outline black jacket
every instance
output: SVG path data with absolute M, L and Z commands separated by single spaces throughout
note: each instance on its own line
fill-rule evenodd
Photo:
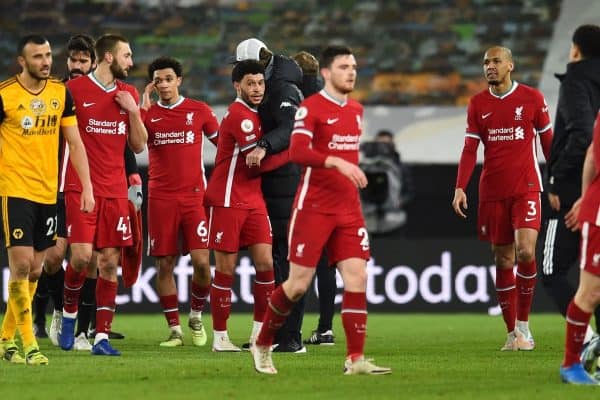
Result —
M 582 169 L 586 151 L 592 140 L 593 125 L 600 106 L 600 58 L 591 58 L 568 64 L 566 73 L 561 75 L 556 74 L 557 78 L 561 81 L 550 158 L 547 165 L 548 171 L 548 191 L 559 196 L 561 203 L 561 208 L 570 208 L 572 204 L 581 194 Z
M 273 59 L 272 74 L 266 82 L 265 100 L 259 107 L 259 113 L 262 125 L 263 137 L 268 143 L 267 153 L 269 154 L 281 152 L 289 147 L 296 111 L 303 98 L 300 88 L 302 84 L 302 71 L 295 61 L 287 57 L 274 54 Z M 262 190 L 275 236 L 285 235 L 300 175 L 300 170 L 297 164 L 289 163 L 262 176 Z

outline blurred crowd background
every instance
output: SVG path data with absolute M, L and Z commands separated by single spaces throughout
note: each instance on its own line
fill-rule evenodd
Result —
M 514 78 L 537 87 L 555 22 L 560 12 L 561 0 L 365 0 L 304 1 L 168 0 L 3 0 L 0 4 L 0 77 L 4 78 L 15 72 L 15 39 L 28 30 L 48 35 L 56 57 L 54 74 L 64 73 L 64 45 L 72 34 L 83 32 L 96 36 L 108 32 L 118 32 L 131 39 L 136 67 L 132 74 L 132 82 L 141 89 L 146 81 L 146 65 L 159 55 L 175 56 L 183 62 L 186 82 L 184 90 L 185 95 L 202 99 L 213 105 L 231 102 L 230 69 L 226 59 L 234 53 L 237 42 L 249 37 L 259 37 L 275 52 L 291 55 L 302 49 L 318 55 L 326 44 L 343 43 L 352 47 L 358 58 L 360 77 L 355 97 L 366 104 L 409 105 L 465 105 L 471 95 L 487 86 L 482 78 L 481 60 L 484 50 L 492 44 L 502 43 L 512 49 L 518 63 Z

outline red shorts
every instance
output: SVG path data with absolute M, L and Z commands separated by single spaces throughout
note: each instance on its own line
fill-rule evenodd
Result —
M 92 243 L 94 249 L 127 247 L 132 245 L 132 232 L 130 222 L 128 200 L 127 198 L 108 198 L 99 196 L 95 196 L 95 207 L 93 211 L 89 213 L 85 213 L 80 210 L 80 198 L 81 194 L 78 192 L 66 192 L 65 196 L 67 231 L 67 236 L 70 243 Z
M 521 196 L 495 201 L 488 201 L 480 202 L 478 214 L 478 235 L 480 240 L 488 241 L 496 245 L 504 245 L 513 243 L 515 230 L 523 228 L 530 228 L 539 231 L 541 223 L 541 205 L 539 192 L 529 192 Z
M 595 275 L 600 275 L 600 227 L 588 222 L 584 222 L 581 229 L 581 238 L 580 261 L 580 268 Z
M 201 197 L 185 197 L 166 199 L 149 197 L 148 202 L 148 235 L 149 241 L 148 254 L 152 256 L 164 256 L 181 254 L 187 254 L 191 250 L 208 248 L 208 224 Z
M 215 250 L 232 253 L 238 252 L 240 248 L 261 243 L 272 244 L 272 235 L 270 223 L 267 213 L 265 209 L 242 209 L 212 206 L 209 209 L 209 248 Z
M 370 256 L 369 239 L 363 216 L 359 209 L 356 213 L 346 214 L 325 214 L 304 210 L 294 209 L 290 222 L 288 238 L 289 250 L 288 261 L 307 267 L 315 267 L 325 247 L 327 251 L 329 263 L 334 264 L 350 258 L 359 258 L 368 260 Z

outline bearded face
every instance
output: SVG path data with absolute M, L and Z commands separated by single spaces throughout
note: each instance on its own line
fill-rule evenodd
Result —
M 110 69 L 113 75 L 116 79 L 125 79 L 128 75 L 128 71 L 129 67 L 123 67 L 118 63 L 117 58 L 114 58 L 113 61 L 110 66 Z

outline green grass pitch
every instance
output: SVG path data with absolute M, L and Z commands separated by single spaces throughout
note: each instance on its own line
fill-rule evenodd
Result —
M 76 352 L 65 352 L 51 345 L 47 339 L 40 340 L 41 350 L 51 359 L 47 367 L 31 367 L 0 362 L 0 399 L 42 399 L 114 400 L 119 399 L 192 399 L 196 400 L 243 399 L 487 399 L 581 399 L 600 393 L 600 388 L 575 387 L 562 384 L 557 376 L 564 343 L 564 320 L 558 315 L 532 315 L 531 325 L 537 344 L 535 351 L 502 353 L 499 349 L 504 341 L 503 323 L 499 317 L 468 314 L 370 314 L 366 350 L 367 356 L 375 358 L 377 364 L 394 368 L 391 376 L 346 376 L 342 374 L 345 346 L 339 315 L 335 319 L 336 346 L 309 346 L 307 354 L 274 354 L 274 361 L 280 373 L 275 376 L 259 375 L 254 371 L 249 353 L 212 353 L 210 349 L 211 333 L 209 328 L 209 343 L 203 348 L 192 347 L 188 329 L 185 346 L 178 348 L 159 348 L 158 343 L 169 335 L 163 317 L 159 313 L 152 315 L 117 315 L 113 326 L 115 330 L 126 334 L 126 339 L 113 341 L 114 346 L 123 352 L 122 357 L 96 357 Z M 247 340 L 251 324 L 251 314 L 233 314 L 228 325 L 233 342 L 240 344 Z M 306 315 L 304 324 L 306 336 L 316 324 L 316 315 Z M 210 327 L 210 315 L 203 318 L 206 326 Z M 187 316 L 182 315 L 182 325 L 187 325 Z

